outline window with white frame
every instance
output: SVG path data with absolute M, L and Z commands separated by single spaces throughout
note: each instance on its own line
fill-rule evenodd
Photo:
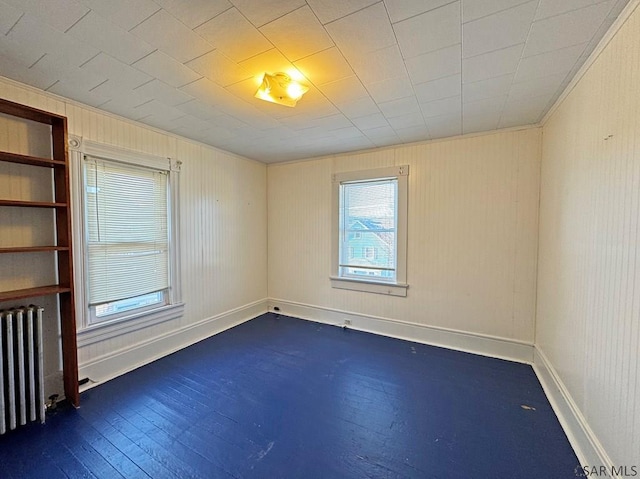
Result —
M 408 166 L 403 166 L 342 173 L 333 176 L 333 206 L 332 227 L 333 245 L 331 282 L 332 287 L 400 296 L 406 296 L 407 285 L 406 279 L 407 209 Z
M 171 304 L 172 235 L 170 173 L 170 167 L 162 168 L 132 164 L 86 155 L 83 164 L 85 227 L 86 281 L 86 298 L 89 310 L 88 319 L 89 325 L 130 317 Z

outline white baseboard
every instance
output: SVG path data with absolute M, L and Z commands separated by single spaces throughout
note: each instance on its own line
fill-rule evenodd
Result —
M 378 317 L 278 299 L 269 298 L 269 310 L 273 311 L 276 306 L 280 308 L 279 313 L 285 315 L 327 324 L 341 326 L 345 325 L 345 319 L 352 323 L 347 327 L 351 329 L 379 334 L 385 336 L 427 344 L 456 350 L 529 364 L 533 362 L 533 344 L 509 339 L 417 324 L 386 318 Z
M 266 298 L 200 321 L 180 329 L 106 354 L 79 365 L 79 378 L 89 378 L 89 382 L 81 387 L 82 391 L 126 373 L 216 334 L 254 318 L 268 311 L 268 302 Z
M 533 368 L 553 409 L 573 448 L 582 466 L 597 467 L 604 466 L 608 471 L 612 471 L 613 463 L 587 422 L 564 384 L 548 359 L 539 347 L 535 347 Z

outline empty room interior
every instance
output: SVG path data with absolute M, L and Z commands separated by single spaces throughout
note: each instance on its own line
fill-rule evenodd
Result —
M 0 0 L 0 477 L 301 478 L 509 478 L 640 477 L 640 0 Z

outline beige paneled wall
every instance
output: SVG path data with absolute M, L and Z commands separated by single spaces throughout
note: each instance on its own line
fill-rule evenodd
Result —
M 68 116 L 69 133 L 89 140 L 158 156 L 176 158 L 183 162 L 180 178 L 180 211 L 182 291 L 186 309 L 182 319 L 164 322 L 106 340 L 94 342 L 79 349 L 80 367 L 122 351 L 129 351 L 139 345 L 198 326 L 198 334 L 207 327 L 200 325 L 203 321 L 267 299 L 266 165 L 239 157 L 80 106 L 0 78 L 0 97 Z M 0 117 L 0 148 L 31 154 L 43 154 L 41 145 L 33 141 L 38 132 L 28 125 Z M 0 198 L 10 197 L 2 191 L 7 187 L 24 200 L 41 193 L 39 187 L 32 187 L 35 181 L 44 184 L 51 179 L 25 176 L 22 165 L 0 165 Z M 8 219 L 2 211 L 0 246 L 9 240 L 4 236 L 5 226 L 26 238 L 30 233 L 19 215 L 28 214 L 23 211 L 11 213 L 14 217 Z M 9 277 L 22 268 L 21 261 L 2 254 L 0 288 L 8 290 Z M 33 243 L 49 243 L 50 238 L 32 238 Z
M 540 144 L 540 129 L 521 130 L 351 154 L 293 163 L 268 165 L 269 229 L 269 297 L 295 303 L 510 339 L 532 343 L 534 337 L 535 291 Z M 337 172 L 409 164 L 408 281 L 410 285 L 407 299 L 330 288 L 331 174 Z
M 541 186 L 540 237 L 536 342 L 557 372 L 580 411 L 615 465 L 639 465 L 640 459 L 640 257 L 640 9 L 636 9 L 572 91 L 544 125 Z

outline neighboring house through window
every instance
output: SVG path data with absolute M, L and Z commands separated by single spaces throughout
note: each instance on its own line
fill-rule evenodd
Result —
M 333 263 L 331 279 L 333 287 L 401 296 L 406 296 L 406 262 L 407 184 L 408 166 L 386 168 L 337 174 L 333 178 Z

